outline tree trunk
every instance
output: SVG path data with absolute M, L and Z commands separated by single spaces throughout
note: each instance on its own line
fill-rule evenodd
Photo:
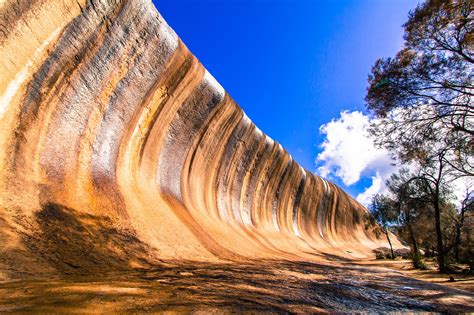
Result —
M 465 213 L 467 211 L 463 201 L 463 205 L 461 210 L 460 217 L 458 224 L 456 226 L 456 233 L 455 246 L 455 258 L 459 263 L 459 247 L 461 243 L 461 238 L 462 230 L 464 225 Z
M 389 243 L 391 254 L 391 258 L 394 259 L 395 259 L 395 255 L 393 249 L 391 241 L 389 237 L 389 231 L 388 233 L 387 229 L 384 230 L 387 238 L 388 243 Z
M 410 236 L 412 243 L 413 250 L 412 259 L 414 267 L 418 269 L 421 268 L 422 268 L 422 264 L 420 255 L 418 247 L 414 233 L 412 226 L 408 218 L 407 223 L 408 227 Z
M 415 236 L 414 235 L 413 229 L 411 223 L 409 222 L 407 222 L 408 228 L 409 228 L 410 238 L 412 242 L 412 245 L 414 254 L 419 254 L 419 251 Z
M 441 213 L 439 198 L 439 188 L 437 185 L 436 189 L 436 193 L 434 197 L 435 222 L 435 226 L 437 239 L 437 249 L 438 253 L 437 256 L 438 260 L 439 270 L 442 274 L 447 272 L 446 255 L 444 250 L 443 243 L 441 225 L 441 218 L 440 211 Z
M 456 236 L 454 248 L 455 252 L 455 260 L 459 262 L 459 248 L 461 241 L 461 231 L 462 229 L 460 225 L 457 225 L 456 228 Z

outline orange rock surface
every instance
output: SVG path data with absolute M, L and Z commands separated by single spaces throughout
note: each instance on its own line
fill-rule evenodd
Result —
M 375 227 L 367 226 L 368 211 L 338 187 L 300 167 L 282 147 L 259 130 L 164 21 L 151 2 L 143 0 L 121 1 L 7 0 L 0 3 L 0 57 L 0 244 L 0 276 L 1 280 L 51 274 L 62 274 L 142 267 L 157 261 L 195 261 L 210 262 L 267 259 L 302 261 L 320 261 L 329 257 L 358 258 L 372 257 L 372 250 L 387 244 Z M 396 248 L 402 246 L 394 239 Z

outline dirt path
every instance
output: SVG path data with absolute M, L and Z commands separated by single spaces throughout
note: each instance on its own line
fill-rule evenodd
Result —
M 133 311 L 137 312 L 152 311 L 202 311 L 211 312 L 236 311 L 243 312 L 247 311 L 288 313 L 297 312 L 350 312 L 371 311 L 376 312 L 399 311 L 425 311 L 474 312 L 474 293 L 410 278 L 399 272 L 382 267 L 349 263 L 342 265 L 336 263 L 332 265 L 279 261 L 261 261 L 238 264 L 175 264 L 127 273 L 105 275 L 101 277 L 71 277 L 52 280 L 19 281 L 0 284 L 0 312 L 17 311 L 62 312 L 102 312 Z

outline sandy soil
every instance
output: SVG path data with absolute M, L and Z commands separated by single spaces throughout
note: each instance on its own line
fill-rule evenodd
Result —
M 381 266 L 386 262 L 335 262 L 330 265 L 301 262 L 277 261 L 254 261 L 238 264 L 176 263 L 130 272 L 104 275 L 100 277 L 74 276 L 45 280 L 4 282 L 0 284 L 0 312 L 20 311 L 82 313 L 87 312 L 154 312 L 159 311 L 248 312 L 296 313 L 321 312 L 352 312 L 427 311 L 450 312 L 474 312 L 474 293 L 454 287 L 415 279 L 409 270 L 398 271 Z
M 413 268 L 412 264 L 410 260 L 400 260 L 377 260 L 363 263 L 367 265 L 374 265 L 387 267 L 401 272 L 405 275 L 416 279 L 447 286 L 455 288 L 469 291 L 474 294 L 474 275 L 458 273 L 452 274 L 440 274 L 436 269 L 436 264 L 432 261 L 424 261 L 428 268 L 428 270 L 421 270 Z M 450 276 L 454 278 L 454 282 L 450 281 Z

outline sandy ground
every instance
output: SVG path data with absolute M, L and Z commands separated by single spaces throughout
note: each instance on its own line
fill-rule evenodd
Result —
M 424 261 L 428 268 L 428 270 L 421 270 L 413 268 L 412 264 L 410 260 L 400 260 L 377 260 L 363 263 L 367 265 L 373 265 L 387 267 L 399 271 L 406 276 L 411 277 L 416 279 L 447 286 L 455 288 L 469 291 L 474 294 L 474 275 L 462 274 L 463 273 L 447 274 L 441 274 L 436 271 L 436 264 L 432 261 Z M 454 277 L 454 282 L 450 281 L 449 276 Z
M 474 294 L 453 285 L 440 284 L 426 275 L 419 274 L 402 268 L 407 262 L 387 263 L 398 270 L 386 268 L 387 261 L 353 262 L 335 262 L 328 264 L 266 260 L 241 263 L 221 264 L 195 263 L 172 263 L 127 273 L 107 274 L 100 277 L 67 277 L 45 280 L 4 282 L 0 284 L 0 312 L 21 312 L 25 311 L 83 313 L 112 312 L 155 312 L 160 311 L 183 312 L 261 312 L 284 313 L 333 312 L 382 312 L 405 311 L 474 312 Z

